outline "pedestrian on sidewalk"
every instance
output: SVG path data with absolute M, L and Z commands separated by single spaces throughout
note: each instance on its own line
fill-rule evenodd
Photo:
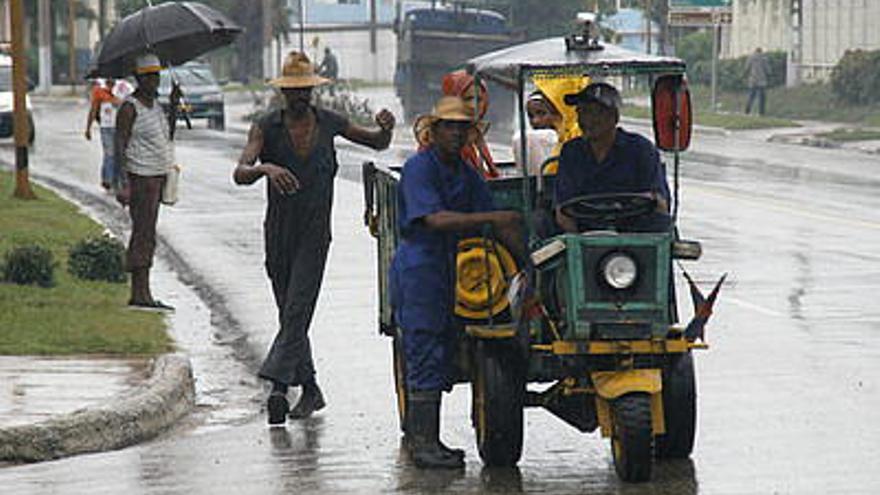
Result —
M 117 113 L 115 143 L 115 162 L 126 181 L 117 196 L 121 203 L 128 205 L 132 226 L 132 231 L 126 257 L 126 268 L 131 274 L 131 290 L 129 304 L 131 308 L 166 311 L 174 308 L 154 298 L 151 291 L 149 276 L 156 245 L 156 230 L 161 194 L 167 174 L 174 164 L 174 154 L 169 130 L 176 122 L 176 111 L 181 95 L 180 88 L 175 84 L 170 94 L 170 111 L 167 115 L 157 100 L 161 67 L 159 59 L 155 55 L 147 54 L 137 58 L 134 74 L 138 86 L 133 94 L 124 101 Z
M 97 121 L 100 128 L 100 134 L 103 151 L 103 156 L 101 170 L 101 185 L 107 192 L 115 190 L 118 185 L 119 180 L 114 161 L 114 151 L 115 121 L 117 108 L 122 102 L 122 98 L 114 94 L 115 79 L 109 78 L 102 81 L 96 80 L 90 95 L 91 104 L 89 109 L 85 131 L 85 138 L 90 141 L 92 136 L 91 132 L 93 123 Z
M 283 93 L 286 105 L 267 114 L 251 126 L 246 144 L 232 177 L 237 185 L 249 185 L 267 176 L 268 206 L 264 223 L 265 263 L 278 309 L 280 328 L 259 372 L 260 377 L 273 383 L 267 405 L 269 425 L 283 424 L 288 414 L 294 419 L 305 418 L 326 405 L 318 384 L 308 333 L 321 284 L 331 237 L 330 227 L 334 177 L 338 169 L 333 137 L 340 136 L 352 142 L 380 150 L 389 147 L 395 122 L 394 116 L 384 108 L 374 117 L 379 129 L 368 129 L 350 122 L 346 116 L 312 105 L 313 87 L 330 83 L 329 79 L 317 75 L 311 61 L 303 54 L 292 50 L 286 58 L 281 76 L 269 82 Z M 290 385 L 302 387 L 302 393 L 295 407 L 290 411 L 286 393 Z
M 403 342 L 408 400 L 404 422 L 405 444 L 415 465 L 420 468 L 464 468 L 463 450 L 446 447 L 439 439 L 441 393 L 450 391 L 453 384 L 455 347 L 462 328 L 454 315 L 456 275 L 455 263 L 458 241 L 464 234 L 480 230 L 485 225 L 491 225 L 496 236 L 522 260 L 521 215 L 513 211 L 494 211 L 492 196 L 486 183 L 477 170 L 466 163 L 461 154 L 475 125 L 472 110 L 461 97 L 446 96 L 438 100 L 431 114 L 422 117 L 430 127 L 430 145 L 405 161 L 398 189 L 398 224 L 401 240 L 389 271 L 390 291 L 395 321 L 399 327 Z
M 763 116 L 765 114 L 766 98 L 766 90 L 770 70 L 769 63 L 761 47 L 757 47 L 754 52 L 750 55 L 746 61 L 745 68 L 749 90 L 749 95 L 745 111 L 746 115 L 750 113 L 755 100 L 758 99 L 758 113 Z
M 318 68 L 318 74 L 331 80 L 330 81 L 327 86 L 328 92 L 331 97 L 335 95 L 337 83 L 338 85 L 339 65 L 338 60 L 335 54 L 331 50 L 329 46 L 326 45 L 323 58 Z

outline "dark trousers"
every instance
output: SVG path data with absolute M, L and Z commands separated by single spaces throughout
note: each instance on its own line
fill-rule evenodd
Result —
M 130 190 L 130 199 L 129 210 L 132 226 L 132 231 L 126 256 L 126 270 L 133 271 L 151 267 L 156 245 L 156 230 L 161 194 L 166 176 L 144 176 L 128 173 L 128 178 Z
M 413 330 L 403 329 L 402 333 L 406 368 L 406 383 L 408 391 L 447 391 L 451 390 L 453 383 L 454 361 L 457 343 L 457 338 L 455 330 L 448 330 L 439 332 L 435 330 Z
M 765 115 L 766 93 L 765 88 L 756 86 L 757 87 L 751 87 L 745 111 L 746 115 L 750 113 L 753 104 L 756 98 L 758 101 L 758 109 L 759 115 Z
M 272 381 L 295 386 L 314 381 L 315 370 L 308 333 L 322 282 L 329 246 L 328 237 L 319 235 L 302 236 L 298 246 L 290 252 L 290 256 L 267 264 L 267 270 L 271 281 L 276 304 L 278 308 L 280 328 L 273 342 L 272 346 L 259 371 L 259 377 Z

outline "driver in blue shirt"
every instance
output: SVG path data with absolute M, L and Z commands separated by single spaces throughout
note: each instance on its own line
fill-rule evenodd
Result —
M 669 189 L 657 149 L 649 140 L 640 135 L 628 132 L 618 126 L 622 101 L 619 92 L 612 85 L 602 82 L 593 82 L 577 93 L 565 95 L 564 101 L 568 105 L 576 107 L 580 127 L 584 135 L 566 143 L 561 150 L 555 187 L 556 221 L 566 232 L 578 232 L 603 227 L 583 220 L 577 220 L 564 214 L 559 207 L 567 201 L 580 196 L 613 193 L 642 194 L 656 200 L 657 209 L 650 214 L 620 222 L 616 227 L 620 230 L 635 232 L 662 232 L 670 229 L 669 204 Z
M 461 151 L 468 141 L 468 133 L 474 132 L 473 112 L 460 97 L 448 96 L 440 99 L 427 119 L 430 126 L 429 146 L 407 160 L 403 168 L 398 190 L 398 224 L 401 240 L 390 269 L 390 294 L 395 320 L 401 332 L 405 358 L 408 399 L 405 422 L 405 443 L 416 466 L 422 468 L 463 468 L 463 451 L 446 447 L 439 440 L 439 417 L 441 392 L 451 390 L 454 368 L 453 361 L 459 330 L 454 314 L 457 246 L 459 239 L 468 232 L 479 232 L 484 225 L 490 224 L 497 238 L 513 251 L 522 255 L 519 227 L 522 215 L 513 211 L 495 211 L 488 186 L 476 171 L 462 160 Z

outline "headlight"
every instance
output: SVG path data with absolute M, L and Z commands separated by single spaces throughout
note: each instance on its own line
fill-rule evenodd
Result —
M 637 265 L 634 259 L 628 255 L 621 253 L 613 253 L 604 259 L 601 266 L 601 272 L 606 282 L 610 287 L 620 290 L 629 288 L 635 283 L 638 273 Z

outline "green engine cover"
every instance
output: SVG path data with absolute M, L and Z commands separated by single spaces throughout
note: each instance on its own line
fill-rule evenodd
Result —
M 542 271 L 542 278 L 551 282 L 541 286 L 544 291 L 553 291 L 553 294 L 541 294 L 544 301 L 554 301 L 555 311 L 563 322 L 562 331 L 564 340 L 592 340 L 645 339 L 667 335 L 670 322 L 670 285 L 671 259 L 670 250 L 672 239 L 671 234 L 596 233 L 585 235 L 568 234 L 557 237 L 565 243 L 565 250 L 558 260 Z M 635 261 L 637 272 L 635 282 L 627 289 L 614 289 L 605 280 L 601 267 L 607 257 L 617 253 L 627 255 Z

